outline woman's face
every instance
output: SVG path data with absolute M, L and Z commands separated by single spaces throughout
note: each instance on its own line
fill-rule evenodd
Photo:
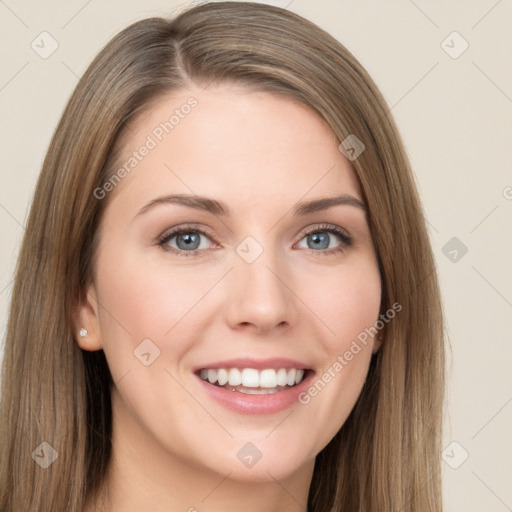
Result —
M 107 204 L 100 228 L 93 283 L 88 291 L 90 304 L 83 307 L 81 320 L 90 333 L 79 342 L 85 350 L 104 349 L 113 378 L 114 444 L 124 445 L 132 458 L 158 465 L 178 463 L 244 480 L 259 481 L 284 478 L 313 465 L 314 458 L 342 426 L 359 396 L 377 340 L 363 333 L 377 321 L 382 290 L 377 262 L 359 184 L 332 131 L 315 112 L 289 99 L 228 85 L 180 92 L 167 97 L 139 118 L 124 140 L 116 168 L 117 176 L 94 194 Z M 333 203 L 321 200 L 341 198 Z

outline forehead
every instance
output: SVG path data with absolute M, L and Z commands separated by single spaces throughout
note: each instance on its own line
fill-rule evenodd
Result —
M 282 203 L 287 201 L 296 202 L 302 198 L 349 193 L 361 199 L 360 187 L 351 165 L 338 149 L 339 142 L 334 133 L 323 119 L 309 107 L 288 97 L 231 85 L 223 85 L 204 89 L 195 88 L 177 91 L 156 101 L 140 115 L 124 134 L 114 170 L 124 167 L 129 171 L 113 192 L 112 196 L 123 196 L 131 202 L 134 195 L 149 196 L 159 193 L 184 192 L 223 198 L 228 202 L 247 206 L 261 203 L 261 198 Z

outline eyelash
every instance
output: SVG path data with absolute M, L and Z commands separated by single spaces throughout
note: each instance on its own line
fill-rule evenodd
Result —
M 177 255 L 189 257 L 199 257 L 206 251 L 199 249 L 188 251 L 176 249 L 167 245 L 172 238 L 183 233 L 193 233 L 203 235 L 211 239 L 215 238 L 205 230 L 189 225 L 185 225 L 164 234 L 158 239 L 158 246 L 163 250 Z M 337 226 L 329 224 L 323 224 L 301 233 L 300 241 L 306 236 L 316 232 L 337 234 L 341 241 L 340 246 L 330 249 L 319 250 L 307 249 L 303 249 L 314 255 L 320 254 L 325 256 L 344 251 L 346 247 L 353 246 L 353 241 L 349 234 L 343 229 Z

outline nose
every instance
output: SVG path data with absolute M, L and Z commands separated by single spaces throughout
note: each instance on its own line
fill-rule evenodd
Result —
M 279 261 L 273 254 L 271 250 L 267 249 L 254 261 L 249 263 L 237 256 L 227 286 L 227 306 L 226 310 L 227 322 L 231 328 L 237 330 L 244 329 L 259 334 L 267 333 L 275 329 L 281 330 L 294 325 L 298 317 L 297 305 L 297 297 L 293 290 L 293 286 L 291 282 L 291 273 L 286 269 L 284 260 Z

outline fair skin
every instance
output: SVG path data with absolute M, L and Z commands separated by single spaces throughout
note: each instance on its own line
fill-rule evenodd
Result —
M 372 354 L 378 349 L 377 339 L 372 339 L 332 378 L 332 365 L 347 351 L 358 334 L 378 320 L 381 285 L 375 251 L 362 202 L 361 191 L 352 168 L 338 148 L 339 141 L 318 114 L 293 100 L 229 85 L 174 92 L 139 117 L 124 141 L 120 166 L 172 112 L 193 96 L 198 103 L 103 200 L 109 202 L 101 222 L 93 280 L 79 309 L 77 328 L 85 327 L 89 333 L 78 341 L 83 350 L 104 350 L 113 378 L 113 459 L 104 488 L 112 511 L 289 511 L 305 511 L 316 456 L 345 422 L 360 393 Z M 305 364 L 308 388 L 331 367 L 331 380 L 306 405 L 296 401 L 277 411 L 235 410 L 214 399 L 195 370 L 214 362 L 235 358 L 262 359 L 284 358 Z M 230 214 L 223 215 L 174 203 L 158 203 L 139 213 L 150 201 L 172 194 L 202 195 L 226 204 Z M 172 228 L 183 226 L 191 235 L 189 224 L 201 232 L 194 256 L 172 253 L 189 248 L 178 235 L 162 243 L 172 251 L 159 247 L 159 239 Z M 297 203 L 341 195 L 355 199 L 323 210 L 295 216 L 293 209 Z M 249 468 L 237 454 L 249 442 L 249 455 L 260 453 L 262 457 Z M 250 245 L 241 245 L 248 255 L 262 247 L 264 251 L 250 263 L 236 247 L 250 235 Z M 160 354 L 149 366 L 134 355 L 143 340 L 145 358 Z M 344 237 L 325 229 L 325 224 L 343 229 Z M 243 401 L 250 395 L 228 390 Z M 276 395 L 258 396 L 263 400 Z

